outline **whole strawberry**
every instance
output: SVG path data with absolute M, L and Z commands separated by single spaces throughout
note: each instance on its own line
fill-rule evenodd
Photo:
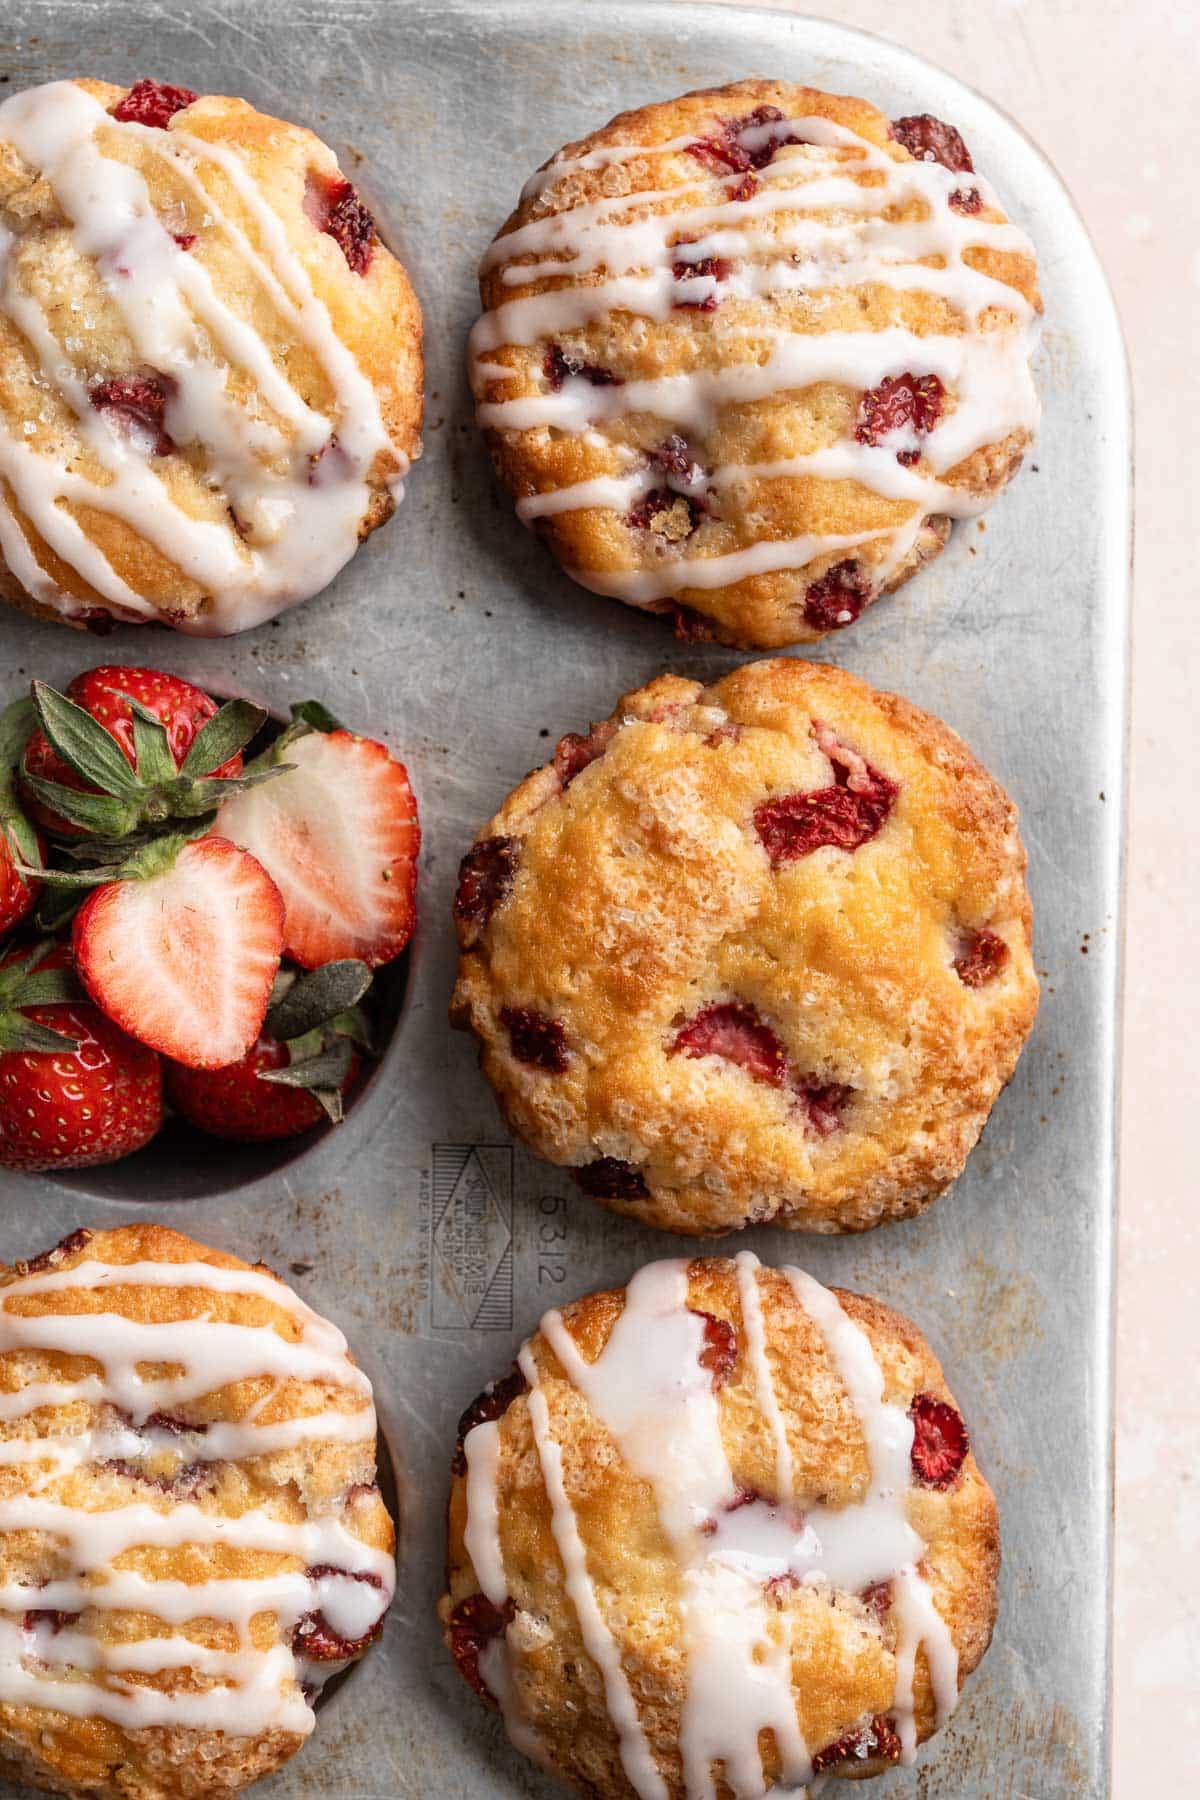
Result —
M 137 1043 L 80 996 L 66 947 L 45 945 L 10 954 L 0 962 L 0 1166 L 27 1171 L 80 1168 L 112 1162 L 141 1148 L 156 1134 L 162 1122 L 161 1062 L 155 1052 Z
M 357 1004 L 370 982 L 370 971 L 360 962 L 345 959 L 300 976 L 281 972 L 261 1036 L 243 1059 L 222 1068 L 202 1069 L 168 1061 L 164 1069 L 168 1098 L 177 1112 L 209 1135 L 240 1142 L 276 1141 L 299 1135 L 327 1122 L 340 1122 L 344 1099 L 358 1078 L 362 1062 L 358 1046 L 367 1042 L 366 1022 Z
M 64 695 L 35 680 L 32 690 L 39 726 L 28 739 L 19 766 L 19 778 L 30 813 L 52 835 L 69 840 L 89 835 L 112 841 L 170 819 L 198 816 L 215 809 L 226 791 L 220 784 L 237 781 L 242 769 L 241 749 L 267 716 L 261 709 L 239 700 L 221 708 L 204 692 L 178 677 L 148 668 L 101 666 L 75 676 Z

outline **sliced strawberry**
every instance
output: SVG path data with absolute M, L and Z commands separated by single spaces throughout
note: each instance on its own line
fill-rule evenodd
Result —
M 199 731 L 218 711 L 217 705 L 206 693 L 177 676 L 148 668 L 101 665 L 77 675 L 66 688 L 66 695 L 98 722 L 120 747 L 132 770 L 136 765 L 134 715 L 129 698 L 143 705 L 160 720 L 166 731 L 170 753 L 177 770 L 181 768 Z M 99 792 L 56 752 L 40 728 L 31 735 L 21 762 L 21 773 L 84 793 Z M 29 811 L 47 829 L 59 836 L 83 836 L 82 829 L 31 797 Z M 211 772 L 211 779 L 230 779 L 242 772 L 242 758 L 239 752 Z
M 284 950 L 306 968 L 349 957 L 375 968 L 395 958 L 407 946 L 416 922 L 415 889 L 420 833 L 416 803 L 404 765 L 393 759 L 383 744 L 340 730 L 313 732 L 287 744 L 283 760 L 294 767 L 275 779 L 234 795 L 220 810 L 215 828 L 258 858 L 278 886 L 285 902 Z
M 0 1055 L 0 1166 L 28 1171 L 88 1167 L 112 1162 L 141 1148 L 157 1133 L 162 1121 L 162 1088 L 159 1056 L 124 1033 L 94 1006 L 81 999 L 54 999 L 53 972 L 58 971 L 60 991 L 70 992 L 71 956 L 65 945 L 58 945 L 37 959 L 26 951 L 9 953 L 0 966 L 0 1046 L 8 1045 Z M 74 1248 L 68 1239 L 59 1250 Z M 49 997 L 26 1000 L 40 992 Z M 55 1048 L 52 1034 L 63 1041 Z
M 914 1426 L 911 1460 L 914 1477 L 920 1484 L 942 1490 L 951 1486 L 958 1476 L 969 1450 L 969 1436 L 963 1419 L 953 1406 L 928 1393 L 918 1393 L 913 1400 L 908 1412 Z
M 146 878 L 111 881 L 92 890 L 74 919 L 73 944 L 79 978 L 95 1003 L 130 1035 L 192 1068 L 218 1067 L 239 1061 L 256 1041 L 263 1023 L 283 945 L 284 903 L 274 883 L 258 860 L 225 838 L 216 836 L 185 844 L 170 867 Z
M 681 1026 L 669 1047 L 669 1054 L 682 1054 L 694 1058 L 713 1055 L 738 1064 L 756 1080 L 778 1087 L 785 1085 L 788 1075 L 786 1050 L 775 1032 L 761 1020 L 755 1008 L 746 1002 L 723 1002 L 707 1005 L 692 1019 Z

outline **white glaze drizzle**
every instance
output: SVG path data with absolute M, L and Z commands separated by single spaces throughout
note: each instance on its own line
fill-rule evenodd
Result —
M 58 81 L 14 96 L 0 105 L 0 138 L 50 182 L 80 255 L 92 257 L 141 365 L 148 365 L 175 384 L 166 409 L 165 429 L 180 447 L 203 443 L 211 480 L 228 495 L 246 534 L 245 543 L 227 523 L 194 518 L 174 499 L 146 445 L 99 414 L 36 298 L 19 287 L 13 234 L 0 228 L 0 306 L 36 353 L 40 381 L 60 394 L 106 479 L 92 481 L 32 446 L 15 420 L 0 429 L 0 470 L 23 512 L 47 544 L 92 587 L 115 616 L 135 620 L 159 617 L 156 608 L 132 590 L 62 505 L 69 500 L 122 518 L 211 595 L 211 610 L 178 628 L 204 635 L 221 635 L 260 623 L 325 585 L 353 554 L 370 497 L 366 476 L 380 452 L 395 454 L 401 468 L 391 487 L 398 499 L 408 461 L 389 438 L 374 388 L 342 342 L 279 218 L 234 150 L 188 134 L 117 121 L 75 83 Z M 99 129 L 161 156 L 203 205 L 207 229 L 221 233 L 292 334 L 313 352 L 331 387 L 335 403 L 329 416 L 308 407 L 253 326 L 219 298 L 201 258 L 181 249 L 154 207 L 141 172 L 100 148 Z M 10 567 L 35 598 L 70 617 L 85 610 L 40 567 L 1 489 L 0 546 Z M 210 192 L 212 171 L 220 171 L 253 221 L 258 248 Z M 230 369 L 250 377 L 259 398 L 248 405 L 226 391 Z M 312 464 L 336 435 L 338 456 Z
M 0 1702 L 105 1718 L 127 1728 L 179 1726 L 250 1736 L 275 1728 L 307 1735 L 314 1718 L 301 1682 L 318 1683 L 337 1665 L 311 1663 L 291 1645 L 293 1629 L 318 1611 L 331 1631 L 350 1642 L 369 1633 L 389 1603 L 394 1586 L 393 1557 L 361 1542 L 334 1511 L 289 1522 L 262 1505 L 228 1516 L 148 1483 L 148 1499 L 90 1510 L 66 1500 L 56 1484 L 88 1466 L 132 1465 L 149 1454 L 220 1477 L 220 1464 L 327 1443 L 374 1445 L 375 1421 L 369 1381 L 350 1362 L 341 1332 L 268 1274 L 195 1262 L 111 1265 L 87 1258 L 73 1268 L 31 1273 L 0 1289 L 0 1355 L 41 1350 L 89 1358 L 104 1368 L 74 1381 L 38 1379 L 0 1398 L 0 1467 L 27 1468 L 23 1489 L 0 1498 L 0 1537 L 23 1532 L 48 1536 L 69 1571 L 39 1586 L 12 1580 L 0 1585 Z M 109 1301 L 129 1288 L 257 1297 L 269 1302 L 297 1331 L 295 1342 L 270 1325 L 248 1326 L 211 1318 L 213 1307 L 177 1323 L 136 1321 L 114 1311 L 21 1313 L 13 1301 L 85 1291 Z M 259 1576 L 180 1581 L 111 1566 L 125 1553 L 143 1547 L 162 1550 L 189 1545 L 255 1552 L 300 1564 Z M 264 1377 L 271 1385 L 241 1419 L 205 1425 L 134 1423 L 240 1382 Z M 109 1643 L 49 1614 L 144 1612 L 179 1634 Z M 332 1387 L 354 1404 L 270 1422 L 258 1417 L 281 1383 L 314 1382 Z M 189 1636 L 188 1625 L 204 1618 L 234 1628 L 238 1648 L 215 1650 Z M 185 1691 L 121 1678 L 186 1669 L 205 1685 Z M 282 1641 L 260 1651 L 251 1634 L 252 1619 L 274 1612 Z M 45 1408 L 87 1406 L 87 1423 L 58 1427 L 42 1417 Z M 152 1379 L 138 1365 L 168 1363 L 182 1372 Z M 345 1573 L 309 1575 L 320 1566 Z
M 870 1466 L 869 1489 L 858 1505 L 793 1512 L 794 1462 L 767 1351 L 756 1256 L 744 1251 L 736 1259 L 745 1353 L 775 1448 L 778 1501 L 736 1497 L 710 1371 L 702 1365 L 704 1322 L 688 1305 L 688 1263 L 662 1262 L 643 1267 L 628 1285 L 623 1310 L 599 1358 L 586 1363 L 558 1311 L 541 1320 L 541 1333 L 571 1381 L 612 1436 L 628 1469 L 649 1484 L 679 1569 L 688 1684 L 681 1722 L 682 1771 L 688 1800 L 713 1800 L 717 1764 L 739 1800 L 754 1800 L 768 1791 L 758 1748 L 761 1731 L 773 1730 L 782 1762 L 780 1797 L 812 1779 L 811 1760 L 796 1717 L 787 1612 L 769 1604 L 767 1584 L 781 1578 L 856 1594 L 877 1581 L 891 1581 L 898 1634 L 892 1707 L 906 1763 L 916 1751 L 913 1684 L 917 1652 L 927 1654 L 939 1725 L 958 1700 L 957 1652 L 918 1566 L 925 1545 L 906 1517 L 913 1427 L 905 1411 L 883 1399 L 883 1378 L 868 1339 L 830 1292 L 797 1269 L 784 1270 L 797 1300 L 816 1325 L 861 1424 Z M 528 1343 L 520 1353 L 535 1444 L 552 1512 L 552 1528 L 587 1651 L 601 1671 L 626 1773 L 638 1794 L 658 1800 L 667 1790 L 642 1732 L 617 1641 L 605 1621 L 588 1566 L 534 1352 Z M 464 1444 L 468 1467 L 466 1546 L 483 1592 L 498 1606 L 509 1598 L 498 1518 L 499 1424 L 491 1420 L 469 1432 Z M 539 1757 L 543 1749 L 519 1706 L 513 1676 L 513 1623 L 503 1638 L 488 1643 L 481 1673 L 499 1699 L 514 1742 Z
M 990 501 L 943 477 L 980 447 L 1036 428 L 1039 410 L 1029 366 L 1038 326 L 1035 311 L 1015 288 L 972 267 L 964 258 L 976 246 L 1033 257 L 1030 241 L 1017 227 L 957 211 L 947 203 L 955 189 L 978 188 L 984 208 L 999 207 L 986 179 L 921 160 L 899 161 L 855 133 L 820 117 L 801 117 L 743 131 L 746 146 L 798 134 L 805 148 L 782 147 L 747 199 L 732 200 L 741 175 L 730 173 L 721 204 L 696 204 L 702 180 L 579 203 L 522 224 L 493 242 L 482 262 L 512 288 L 550 277 L 564 285 L 504 301 L 478 320 L 471 338 L 472 375 L 481 425 L 514 433 L 543 427 L 580 436 L 636 415 L 653 415 L 668 430 L 710 434 L 724 409 L 826 381 L 865 391 L 905 372 L 938 375 L 955 400 L 926 437 L 894 432 L 877 447 L 852 437 L 804 457 L 710 470 L 706 484 L 717 496 L 741 483 L 796 478 L 857 481 L 885 499 L 912 503 L 905 522 L 853 538 L 814 534 L 754 543 L 720 556 L 690 555 L 684 545 L 659 542 L 654 567 L 570 571 L 583 585 L 645 607 L 687 589 L 709 589 L 873 543 L 872 585 L 880 591 L 911 554 L 926 515 L 974 516 Z M 767 361 L 737 359 L 744 328 L 725 327 L 719 304 L 706 323 L 730 348 L 722 364 L 678 375 L 595 386 L 568 374 L 558 389 L 506 398 L 491 384 L 511 380 L 518 368 L 496 359 L 499 351 L 550 341 L 617 311 L 662 322 L 677 305 L 805 291 L 820 293 L 868 284 L 941 296 L 962 320 L 962 334 L 924 335 L 896 326 L 877 331 L 813 333 L 776 329 L 768 316 L 752 336 L 775 345 Z M 606 507 L 624 516 L 640 495 L 660 486 L 682 493 L 695 491 L 623 444 L 600 438 L 623 468 L 517 502 L 526 523 L 578 509 Z M 553 162 L 526 186 L 528 199 L 579 171 L 678 153 L 697 141 L 694 135 L 657 145 L 623 145 Z M 676 274 L 675 264 L 729 262 L 727 276 Z M 927 216 L 902 223 L 879 216 L 917 198 Z M 895 453 L 919 448 L 920 465 L 904 468 Z M 879 179 L 872 187 L 853 178 L 865 174 Z

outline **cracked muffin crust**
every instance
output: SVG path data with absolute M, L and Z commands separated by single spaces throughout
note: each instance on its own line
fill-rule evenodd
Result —
M 918 1212 L 957 1176 L 1018 1056 L 1038 1005 L 1024 858 L 1014 804 L 945 724 L 835 668 L 785 658 L 746 665 L 710 687 L 668 675 L 623 698 L 610 719 L 560 742 L 553 762 L 525 778 L 464 857 L 455 904 L 461 954 L 451 1017 L 479 1038 L 482 1064 L 512 1130 L 549 1161 L 569 1166 L 584 1192 L 640 1222 L 698 1235 L 764 1222 L 806 1231 L 854 1231 Z
M 461 1674 L 486 1702 L 501 1709 L 515 1745 L 590 1796 L 668 1800 L 772 1791 L 803 1795 L 814 1776 L 882 1774 L 943 1724 L 991 1640 L 1000 1552 L 996 1504 L 969 1448 L 967 1429 L 925 1339 L 907 1319 L 879 1301 L 824 1287 L 795 1268 L 765 1269 L 746 1251 L 733 1260 L 653 1263 L 621 1290 L 591 1295 L 544 1317 L 511 1375 L 485 1392 L 463 1415 L 454 1463 L 443 1630 Z
M 889 122 L 871 103 L 778 82 L 750 80 L 630 111 L 560 152 L 533 177 L 481 264 L 482 317 L 473 331 L 470 363 L 479 416 L 503 487 L 581 585 L 674 618 L 681 635 L 764 649 L 817 639 L 852 622 L 877 595 L 895 588 L 944 547 L 952 519 L 982 513 L 1018 466 L 1039 418 L 1029 365 L 1040 313 L 1034 248 L 1007 216 L 956 130 L 924 114 Z
M 390 515 L 419 444 L 422 372 L 420 310 L 404 270 L 379 240 L 374 221 L 328 149 L 311 131 L 258 113 L 244 101 L 141 80 L 128 90 L 91 80 L 54 82 L 13 96 L 0 105 L 0 597 L 37 614 L 104 631 L 116 621 L 163 623 L 212 636 L 251 627 L 325 587 L 368 534 Z
M 276 1769 L 299 1749 L 315 1724 L 311 1701 L 325 1679 L 362 1654 L 380 1633 L 394 1586 L 393 1528 L 375 1481 L 376 1426 L 369 1382 L 351 1360 L 343 1336 L 273 1275 L 155 1224 L 74 1233 L 51 1252 L 0 1271 L 0 1776 L 65 1795 L 144 1800 L 232 1793 Z

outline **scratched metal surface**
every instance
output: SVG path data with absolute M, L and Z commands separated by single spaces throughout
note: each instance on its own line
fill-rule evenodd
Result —
M 997 1639 L 950 1728 L 881 1794 L 934 1797 L 1096 1796 L 1106 1792 L 1112 1194 L 1129 485 L 1125 363 L 1111 302 L 1086 235 L 1055 175 L 1014 125 L 952 79 L 885 43 L 810 19 L 681 5 L 273 0 L 179 7 L 8 0 L 0 26 L 0 68 L 13 88 L 78 72 L 126 82 L 144 73 L 228 93 L 315 126 L 342 154 L 410 269 L 427 313 L 428 445 L 403 508 L 324 595 L 269 627 L 224 643 L 123 631 L 100 643 L 8 614 L 0 622 L 3 691 L 34 670 L 61 684 L 85 661 L 158 661 L 216 689 L 247 691 L 277 709 L 308 692 L 404 752 L 419 794 L 425 831 L 421 925 L 399 1026 L 381 1073 L 342 1130 L 287 1167 L 169 1152 L 70 1180 L 0 1179 L 0 1256 L 32 1254 L 76 1225 L 156 1214 L 204 1240 L 271 1263 L 344 1327 L 373 1379 L 401 1493 L 401 1579 L 384 1640 L 325 1707 L 315 1740 L 268 1788 L 273 1798 L 548 1796 L 554 1788 L 508 1749 L 498 1724 L 468 1696 L 440 1646 L 434 1624 L 449 1451 L 458 1411 L 509 1358 L 546 1303 L 615 1280 L 681 1244 L 594 1210 L 554 1170 L 511 1148 L 468 1044 L 445 1024 L 453 961 L 449 906 L 457 860 L 481 821 L 559 733 L 607 713 L 616 694 L 666 668 L 715 677 L 738 659 L 713 647 L 676 645 L 662 625 L 573 587 L 496 497 L 471 419 L 462 348 L 475 307 L 474 265 L 529 172 L 560 144 L 631 104 L 759 71 L 871 97 L 892 114 L 928 110 L 954 120 L 1039 246 L 1048 322 L 1040 367 L 1046 418 L 1038 452 L 981 531 L 961 526 L 941 561 L 829 647 L 829 657 L 945 716 L 1019 798 L 1031 857 L 1044 1002 L 1034 1037 L 958 1187 L 919 1220 L 839 1243 L 759 1230 L 748 1239 L 766 1260 L 800 1260 L 821 1277 L 876 1293 L 914 1314 L 943 1358 L 1003 1507 L 1005 1562 Z

